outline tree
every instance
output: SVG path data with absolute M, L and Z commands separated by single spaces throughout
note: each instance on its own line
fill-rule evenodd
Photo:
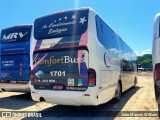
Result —
M 143 68 L 152 68 L 152 60 L 150 59 L 146 59 L 140 62 L 140 63 Z
M 146 54 L 142 56 L 138 56 L 137 59 L 138 57 L 138 63 L 139 65 L 140 63 L 141 67 L 146 68 L 152 68 L 152 55 L 150 54 Z

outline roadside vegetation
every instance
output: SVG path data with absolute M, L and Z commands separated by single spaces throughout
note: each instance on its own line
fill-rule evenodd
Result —
M 152 54 L 146 54 L 142 56 L 138 56 L 138 68 L 141 69 L 143 70 L 141 71 L 150 70 L 151 72 L 152 68 Z

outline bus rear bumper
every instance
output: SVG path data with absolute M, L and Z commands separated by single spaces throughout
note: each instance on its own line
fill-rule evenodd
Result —
M 79 106 L 83 105 L 86 106 L 91 105 L 96 106 L 98 105 L 98 101 L 97 96 L 91 94 L 87 94 L 90 92 L 87 93 L 87 91 L 83 92 L 71 91 L 57 91 L 45 90 L 41 90 L 35 91 L 37 90 L 32 90 L 31 93 L 32 99 L 35 101 L 40 101 L 42 100 L 46 102 L 55 104 L 64 105 L 70 105 Z
M 4 83 L 0 83 L 0 90 L 5 91 L 18 92 L 23 92 L 30 93 L 31 92 L 30 87 L 30 82 L 26 83 L 28 84 L 18 84 Z

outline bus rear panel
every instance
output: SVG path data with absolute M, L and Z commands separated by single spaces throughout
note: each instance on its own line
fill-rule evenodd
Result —
M 0 53 L 1 57 L 1 65 L 0 67 L 1 71 L 1 75 L 0 86 L 2 90 L 19 91 L 25 91 L 25 88 L 27 92 L 29 90 L 29 86 L 25 86 L 28 85 L 30 78 L 30 42 L 31 30 L 32 26 L 30 25 L 24 25 L 22 26 L 17 26 L 5 29 L 2 30 L 1 35 L 1 49 Z

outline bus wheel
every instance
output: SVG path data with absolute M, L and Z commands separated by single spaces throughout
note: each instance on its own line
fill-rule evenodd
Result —
M 133 88 L 135 88 L 137 84 L 137 78 L 136 76 L 134 80 L 134 84 Z
M 158 102 L 158 116 L 160 119 L 160 104 Z
M 115 93 L 115 97 L 116 101 L 119 101 L 121 97 L 122 93 L 122 90 L 120 82 L 119 81 L 117 89 Z

